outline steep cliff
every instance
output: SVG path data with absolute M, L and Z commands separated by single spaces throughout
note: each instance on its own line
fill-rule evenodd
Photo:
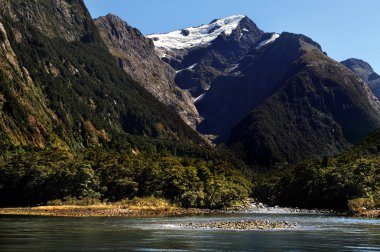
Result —
M 109 14 L 109 15 L 95 19 L 95 23 L 110 52 L 114 57 L 119 66 L 125 70 L 130 76 L 136 80 L 145 88 L 162 102 L 177 112 L 186 123 L 194 127 L 200 120 L 199 114 L 192 101 L 190 94 L 185 90 L 180 89 L 174 82 L 175 70 L 165 63 L 156 55 L 153 41 L 141 34 L 140 31 L 130 26 L 124 21 L 115 15 Z

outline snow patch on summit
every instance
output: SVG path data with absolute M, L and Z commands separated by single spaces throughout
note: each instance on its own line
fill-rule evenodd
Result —
M 209 43 L 217 38 L 220 34 L 224 33 L 229 37 L 232 33 L 238 26 L 240 22 L 245 16 L 240 15 L 236 15 L 221 19 L 216 20 L 209 24 L 204 25 L 197 27 L 191 27 L 186 29 L 180 30 L 175 31 L 164 34 L 152 34 L 145 37 L 152 39 L 158 51 L 167 50 L 182 50 L 209 44 Z

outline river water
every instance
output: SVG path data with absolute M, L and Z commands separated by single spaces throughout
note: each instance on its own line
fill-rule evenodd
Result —
M 380 251 L 380 220 L 376 219 L 346 218 L 346 217 L 312 214 L 266 213 L 247 213 L 241 213 L 197 216 L 148 218 L 123 218 L 119 217 L 107 218 L 72 218 L 4 216 L 0 217 L 0 252 L 11 251 Z M 211 221 L 231 221 L 245 220 L 258 220 L 285 221 L 298 225 L 295 229 L 271 231 L 244 231 L 222 230 L 196 230 L 182 227 L 183 224 L 196 223 L 203 223 Z

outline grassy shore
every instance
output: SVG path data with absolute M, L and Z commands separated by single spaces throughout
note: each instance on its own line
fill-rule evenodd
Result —
M 123 208 L 116 206 L 101 205 L 85 206 L 57 206 L 56 207 L 50 206 L 37 207 L 23 208 L 4 208 L 0 209 L 0 215 L 14 215 L 37 216 L 45 216 L 68 217 L 115 217 L 119 216 L 132 217 L 165 216 L 185 215 L 194 214 L 203 214 L 210 213 L 210 210 L 201 209 L 169 208 L 156 208 L 152 207 L 148 208 Z
M 76 217 L 115 217 L 119 216 L 130 217 L 169 216 L 190 215 L 216 213 L 229 213 L 238 212 L 244 210 L 249 210 L 266 209 L 258 203 L 253 207 L 251 198 L 241 202 L 237 206 L 221 210 L 216 210 L 193 208 L 183 208 L 177 205 L 171 203 L 166 200 L 152 197 L 146 198 L 135 198 L 132 200 L 127 200 L 111 203 L 103 203 L 86 199 L 82 200 L 72 199 L 65 201 L 54 201 L 50 202 L 45 206 L 28 207 L 6 208 L 0 208 L 0 215 L 13 215 L 36 216 Z M 380 218 L 380 210 L 372 207 L 363 207 L 361 201 L 356 200 L 351 202 L 350 209 L 346 214 L 350 216 L 373 218 Z M 334 213 L 334 211 L 324 211 L 318 212 L 318 210 L 305 210 L 285 208 L 288 212 L 313 213 Z
M 89 205 L 81 205 L 81 202 L 75 202 L 79 204 L 65 204 L 65 202 L 52 202 L 56 205 L 39 206 L 35 207 L 9 208 L 0 208 L 0 215 L 14 215 L 37 216 L 77 217 L 109 217 L 124 216 L 128 217 L 161 216 L 187 215 L 190 214 L 204 214 L 212 212 L 212 210 L 192 208 L 182 208 L 172 204 L 165 200 L 152 198 L 146 198 L 140 199 L 138 198 L 133 200 L 127 200 L 110 204 L 100 203 Z

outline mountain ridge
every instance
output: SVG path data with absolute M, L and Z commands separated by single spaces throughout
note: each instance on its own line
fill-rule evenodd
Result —
M 364 81 L 368 84 L 370 88 L 376 97 L 380 100 L 380 75 L 376 73 L 373 69 L 370 64 L 362 60 L 353 58 L 351 58 L 341 62 L 345 66 L 356 74 Z

